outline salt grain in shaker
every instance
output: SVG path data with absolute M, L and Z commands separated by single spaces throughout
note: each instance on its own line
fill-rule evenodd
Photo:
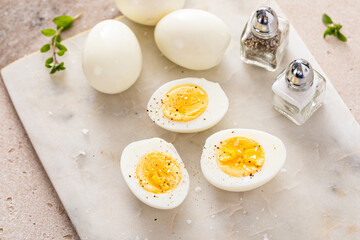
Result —
M 289 66 L 278 76 L 272 86 L 273 96 L 273 104 L 274 108 L 298 125 L 304 124 L 321 105 L 325 96 L 326 84 L 325 78 L 318 72 L 312 69 L 310 63 L 303 59 L 298 59 L 291 62 Z
M 243 31 L 240 42 L 241 44 L 241 59 L 246 63 L 256 65 L 264 68 L 270 71 L 275 71 L 278 67 L 284 55 L 288 43 L 289 29 L 289 22 L 285 19 L 277 16 L 274 10 L 269 7 L 261 7 L 254 12 L 248 21 Z

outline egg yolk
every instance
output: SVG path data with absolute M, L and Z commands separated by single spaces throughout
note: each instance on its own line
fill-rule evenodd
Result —
M 137 165 L 136 172 L 137 177 L 142 188 L 149 192 L 156 194 L 161 194 L 169 192 L 173 190 L 177 187 L 180 182 L 181 178 L 181 172 L 180 167 L 176 159 L 169 154 L 164 152 L 159 152 L 157 151 L 155 152 L 148 153 L 142 157 Z
M 254 140 L 250 138 L 244 137 L 232 137 L 220 142 L 219 146 L 216 146 L 216 154 L 217 164 L 222 171 L 231 176 L 238 177 L 242 177 L 251 176 L 255 173 L 259 171 L 263 165 L 265 160 L 265 154 L 263 149 L 259 143 Z
M 196 85 L 192 84 L 184 84 L 186 85 L 181 85 L 174 88 L 169 91 L 162 100 L 162 110 L 165 116 L 173 121 L 184 122 L 190 121 L 195 119 L 203 113 L 207 107 L 209 99 L 206 93 L 203 89 Z

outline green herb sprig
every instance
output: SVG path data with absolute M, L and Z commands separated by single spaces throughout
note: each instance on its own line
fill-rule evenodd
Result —
M 71 28 L 75 19 L 79 18 L 82 14 L 81 13 L 73 17 L 67 15 L 63 15 L 52 19 L 56 26 L 56 30 L 51 28 L 42 30 L 41 31 L 42 34 L 47 37 L 51 37 L 50 43 L 46 44 L 41 47 L 40 52 L 45 53 L 52 49 L 52 57 L 49 57 L 45 62 L 45 67 L 51 68 L 50 73 L 51 75 L 58 71 L 65 70 L 64 62 L 58 62 L 57 56 L 63 56 L 67 50 L 65 46 L 61 44 L 61 32 L 65 31 Z
M 332 19 L 325 13 L 322 16 L 322 20 L 323 22 L 327 27 L 323 35 L 323 38 L 326 38 L 327 35 L 333 35 L 339 39 L 340 41 L 347 42 L 347 38 L 340 32 L 340 30 L 342 27 L 342 25 L 341 24 L 337 24 L 333 23 Z

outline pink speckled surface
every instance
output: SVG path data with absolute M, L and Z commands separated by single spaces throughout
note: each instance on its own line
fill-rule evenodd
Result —
M 0 239 L 78 239 L 77 235 L 64 210 L 21 124 L 13 107 L 2 80 L 0 82 L 0 149 Z M 359 21 L 360 1 L 344 1 L 340 4 L 334 0 L 309 1 L 311 0 L 297 1 L 276 0 L 303 39 L 358 121 L 360 120 L 360 68 L 360 47 L 356 43 L 355 34 L 351 28 L 354 22 Z M 0 69 L 6 65 L 28 53 L 35 51 L 47 40 L 38 33 L 42 29 L 52 26 L 51 19 L 55 16 L 62 14 L 75 15 L 80 12 L 84 14 L 82 18 L 77 21 L 72 29 L 63 36 L 68 37 L 94 26 L 99 21 L 121 15 L 112 0 L 86 2 L 65 0 L 61 2 L 57 1 L 19 1 L 1 0 L 0 7 Z M 325 11 L 332 17 L 334 21 L 343 24 L 343 32 L 350 40 L 345 44 L 333 38 L 323 39 L 322 34 L 325 28 L 321 22 L 321 15 Z

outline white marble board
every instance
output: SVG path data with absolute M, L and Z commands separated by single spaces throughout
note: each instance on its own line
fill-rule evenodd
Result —
M 69 50 L 63 57 L 67 70 L 51 79 L 44 65 L 46 54 L 35 53 L 18 60 L 1 71 L 6 86 L 20 118 L 42 163 L 79 234 L 82 239 L 293 239 L 358 239 L 360 227 L 360 211 L 358 206 L 360 199 L 360 128 L 329 81 L 324 105 L 304 126 L 297 126 L 271 108 L 271 85 L 275 77 L 291 60 L 301 57 L 309 60 L 315 69 L 321 69 L 292 26 L 290 32 L 290 44 L 280 69 L 274 73 L 241 63 L 239 51 L 239 38 L 246 21 L 253 10 L 264 3 L 273 7 L 279 15 L 283 15 L 275 2 L 230 0 L 226 1 L 210 0 L 189 0 L 185 7 L 204 9 L 222 18 L 231 30 L 232 41 L 220 65 L 208 71 L 191 71 L 175 65 L 160 54 L 153 40 L 153 27 L 140 26 L 124 18 L 118 19 L 130 27 L 139 39 L 143 55 L 143 70 L 136 84 L 124 93 L 113 95 L 100 94 L 89 86 L 82 71 L 81 62 L 81 52 L 87 33 L 83 33 L 64 42 Z M 232 193 L 213 188 L 203 177 L 199 164 L 202 148 L 207 137 L 218 130 L 237 127 L 259 129 L 281 137 L 287 148 L 288 156 L 284 168 L 271 182 L 255 190 L 243 193 Z M 133 141 L 151 137 L 160 137 L 174 144 L 187 167 L 191 178 L 189 195 L 180 207 L 167 211 L 150 208 L 136 199 L 129 190 L 121 175 L 119 167 L 120 156 L 125 146 Z M 211 129 L 197 134 L 175 134 L 157 127 L 146 114 L 146 104 L 154 90 L 169 80 L 193 76 L 206 78 L 212 81 L 219 82 L 229 98 L 230 108 L 223 121 Z M 81 129 L 89 129 L 88 134 L 82 133 Z M 195 192 L 195 187 L 201 187 L 201 192 Z M 87 155 L 78 155 L 83 150 Z M 191 225 L 185 220 L 192 220 Z

